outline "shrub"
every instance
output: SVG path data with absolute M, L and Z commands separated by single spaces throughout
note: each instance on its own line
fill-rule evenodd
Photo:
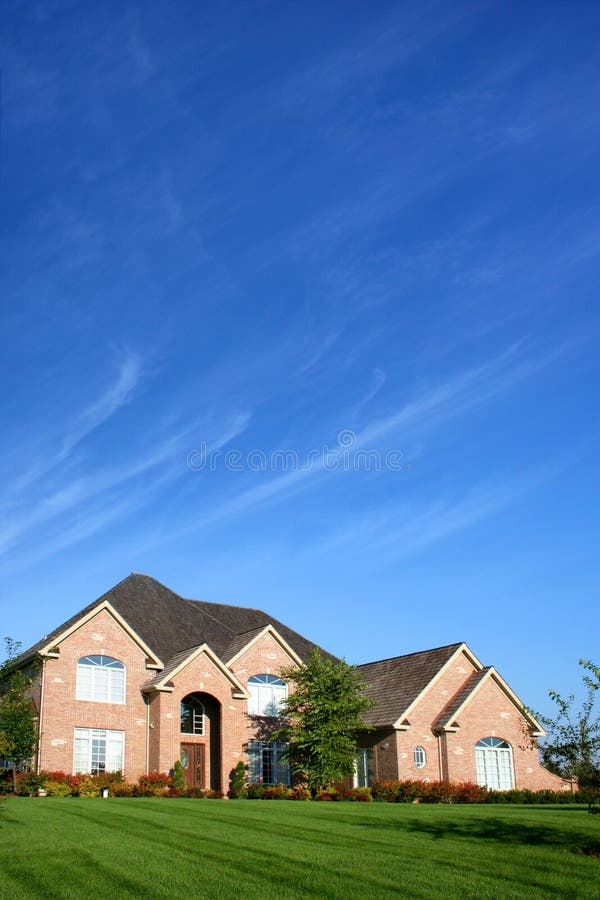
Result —
M 412 781 L 401 781 L 377 782 L 372 787 L 373 799 L 382 802 L 397 802 L 404 803 L 415 802 L 438 803 L 480 803 L 486 801 L 489 793 L 488 789 L 469 782 L 455 783 L 439 781 L 429 782 L 418 780 Z
M 228 792 L 228 798 L 233 799 L 243 798 L 248 797 L 246 785 L 246 764 L 240 759 L 230 774 L 230 786 Z
M 62 797 L 72 796 L 74 788 L 66 782 L 62 781 L 49 780 L 44 783 L 44 789 L 49 796 Z
M 482 803 L 486 802 L 489 794 L 489 788 L 470 782 L 463 782 L 454 785 L 455 793 L 453 802 L 458 803 Z
M 264 786 L 261 782 L 247 785 L 247 795 L 248 799 L 263 799 L 264 791 Z
M 292 793 L 290 788 L 282 784 L 275 785 L 270 785 L 264 786 L 263 791 L 262 799 L 269 800 L 276 800 L 287 799 L 290 794 Z
M 13 780 L 12 769 L 0 769 L 0 795 L 4 795 L 12 792 Z
M 586 791 L 571 792 L 567 791 L 554 791 L 547 789 L 536 791 L 525 789 L 514 789 L 507 791 L 489 791 L 485 802 L 497 804 L 559 804 L 588 803 L 589 797 Z
M 335 792 L 328 789 L 322 789 L 315 794 L 313 799 L 316 801 L 330 802 L 337 798 L 334 797 Z
M 184 795 L 189 798 L 200 799 L 222 799 L 224 795 L 222 792 L 212 790 L 198 787 L 189 787 Z M 175 796 L 175 794 L 170 792 L 168 796 Z
M 100 784 L 98 782 L 98 777 L 93 775 L 78 775 L 77 780 L 78 784 L 76 789 L 79 797 L 99 797 L 101 790 Z
M 180 794 L 185 793 L 186 786 L 184 769 L 179 759 L 175 761 L 173 768 L 172 781 L 173 789 L 179 792 Z
M 135 790 L 135 796 L 164 796 L 172 786 L 171 778 L 167 774 L 156 771 L 140 777 Z
M 371 802 L 373 798 L 370 788 L 366 787 L 354 788 L 347 788 L 344 784 L 332 784 L 327 788 L 322 790 L 315 795 L 315 800 L 341 802 L 345 801 L 354 802 Z
M 126 782 L 119 783 L 115 783 L 110 790 L 111 794 L 116 797 L 129 797 L 133 796 L 134 792 L 134 785 Z
M 34 796 L 38 794 L 39 789 L 43 788 L 44 782 L 47 777 L 47 773 L 42 772 L 38 773 L 32 773 L 23 772 L 16 775 L 16 793 L 21 796 Z
M 308 788 L 299 786 L 291 789 L 288 799 L 298 801 L 305 801 L 311 799 L 311 794 Z

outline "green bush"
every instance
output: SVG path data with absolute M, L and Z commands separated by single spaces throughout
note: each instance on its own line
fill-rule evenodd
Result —
M 44 789 L 49 796 L 62 797 L 73 796 L 73 787 L 69 784 L 62 781 L 56 781 L 50 780 L 44 782 Z
M 38 791 L 43 788 L 45 779 L 47 778 L 47 773 L 42 772 L 38 773 L 28 772 L 18 773 L 16 780 L 16 794 L 22 796 L 33 796 L 37 795 Z
M 255 784 L 249 784 L 247 787 L 247 795 L 248 799 L 263 799 L 264 791 L 264 785 L 261 783 L 257 783 Z
M 228 792 L 228 798 L 233 799 L 244 798 L 248 796 L 246 785 L 246 770 L 247 768 L 244 762 L 240 760 L 230 774 L 230 786 Z
M 507 791 L 489 791 L 486 802 L 497 804 L 564 804 L 581 803 L 586 804 L 590 801 L 587 791 L 553 791 L 548 789 L 536 791 L 525 789 L 514 789 Z
M 172 781 L 173 788 L 181 793 L 184 793 L 186 788 L 185 773 L 180 760 L 179 759 L 175 761 L 173 768 Z
M 438 781 L 428 782 L 421 780 L 377 782 L 372 786 L 372 794 L 375 801 L 406 803 L 414 802 L 435 803 L 479 803 L 486 802 L 489 792 L 487 788 L 469 782 L 457 783 Z
M 189 798 L 202 799 L 222 799 L 224 795 L 222 792 L 212 790 L 198 787 L 189 787 L 184 795 Z M 173 792 L 169 792 L 168 796 L 175 796 Z
M 111 795 L 117 797 L 129 797 L 133 796 L 134 792 L 135 786 L 127 782 L 124 781 L 119 783 L 115 783 L 110 789 Z
M 372 802 L 373 796 L 370 787 L 349 788 L 342 784 L 334 784 L 316 793 L 314 799 L 323 802 Z

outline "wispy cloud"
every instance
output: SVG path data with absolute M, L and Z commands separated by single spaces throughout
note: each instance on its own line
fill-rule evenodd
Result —
M 503 391 L 509 390 L 552 363 L 557 354 L 551 352 L 544 356 L 526 358 L 518 346 L 513 346 L 487 362 L 459 373 L 452 378 L 427 390 L 419 391 L 414 398 L 403 403 L 396 412 L 374 419 L 354 435 L 352 452 L 380 447 L 392 438 L 404 441 L 420 432 L 428 431 L 490 400 Z M 317 455 L 309 466 L 301 466 L 214 504 L 209 512 L 186 522 L 170 536 L 185 534 L 228 518 L 248 513 L 269 503 L 280 502 L 311 486 L 315 481 L 333 475 L 324 455 Z M 319 446 L 336 446 L 336 437 L 329 432 Z
M 60 446 L 57 451 L 44 453 L 42 461 L 35 464 L 14 480 L 11 495 L 17 494 L 29 485 L 54 469 L 66 460 L 80 443 L 109 419 L 121 408 L 131 401 L 136 387 L 142 375 L 143 369 L 140 357 L 132 353 L 127 352 L 119 359 L 116 379 L 102 394 L 76 415 L 66 427 L 66 431 L 60 440 Z
M 318 542 L 307 546 L 307 554 L 330 554 L 339 550 L 344 553 L 362 554 L 377 559 L 379 564 L 417 555 L 434 545 L 472 528 L 514 506 L 571 468 L 585 453 L 585 448 L 579 447 L 567 453 L 558 454 L 511 478 L 497 478 L 473 484 L 461 493 L 417 501 L 387 504 L 374 511 L 362 510 L 360 516 L 353 514 L 347 516 L 344 523 L 328 535 L 322 535 Z
M 369 86 L 390 69 L 405 63 L 436 41 L 445 39 L 470 14 L 467 7 L 450 9 L 434 2 L 413 6 L 405 6 L 381 17 L 368 28 L 349 38 L 343 48 L 337 48 L 293 73 L 278 89 L 277 96 L 281 107 L 297 111 L 298 107 L 309 111 L 316 108 L 320 111 L 339 102 L 341 96 Z
M 23 500 L 16 511 L 13 505 L 9 519 L 3 524 L 0 544 L 0 555 L 11 559 L 10 565 L 13 569 L 23 565 L 23 558 L 29 561 L 41 559 L 101 531 L 109 525 L 127 518 L 156 499 L 157 494 L 173 482 L 184 477 L 187 471 L 182 461 L 193 437 L 201 434 L 211 452 L 215 452 L 243 433 L 252 419 L 249 413 L 237 413 L 216 423 L 205 418 L 197 419 L 160 443 L 155 438 L 148 441 L 154 446 L 152 452 L 135 458 L 124 464 L 79 475 L 76 480 L 71 480 L 66 472 L 64 476 L 65 482 L 56 490 L 39 498 L 33 509 Z M 35 547 L 27 546 L 35 536 Z M 22 546 L 24 550 L 24 557 L 18 552 Z M 127 484 L 126 493 L 121 489 Z M 52 522 L 50 531 L 46 526 Z

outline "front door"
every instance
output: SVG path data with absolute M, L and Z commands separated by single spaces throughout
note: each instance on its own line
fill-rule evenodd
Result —
M 180 753 L 180 759 L 185 773 L 186 787 L 204 787 L 204 744 L 185 743 L 181 744 Z

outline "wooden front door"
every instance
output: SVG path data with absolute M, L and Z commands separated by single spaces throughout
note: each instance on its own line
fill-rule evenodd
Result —
M 187 743 L 181 744 L 180 753 L 180 759 L 185 773 L 186 785 L 188 788 L 193 787 L 205 788 L 204 757 L 204 751 L 205 749 L 203 744 Z

